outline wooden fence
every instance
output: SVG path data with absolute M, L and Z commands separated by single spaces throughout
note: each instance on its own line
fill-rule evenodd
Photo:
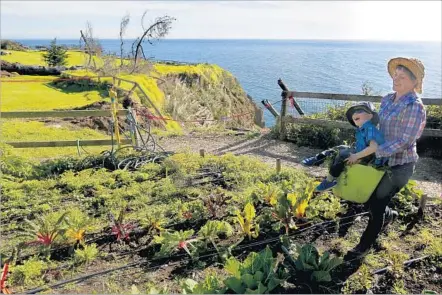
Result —
M 0 119 L 49 118 L 65 118 L 88 117 L 112 117 L 112 110 L 69 110 L 65 111 L 24 111 L 2 112 L 0 114 Z M 87 146 L 100 146 L 116 144 L 133 144 L 138 146 L 139 142 L 139 136 L 135 133 L 133 139 L 121 139 L 118 143 L 117 140 L 105 139 L 77 140 L 51 141 L 36 141 L 26 142 L 22 141 L 16 142 L 4 142 L 7 144 L 15 148 L 28 148 L 51 147 L 58 147 Z M 83 81 L 94 80 L 95 78 L 99 84 L 102 79 L 112 79 L 113 87 L 123 92 L 129 97 L 136 89 L 141 96 L 140 99 L 144 100 L 145 105 L 154 109 L 156 114 L 159 118 L 163 118 L 162 114 L 137 82 L 132 81 L 117 77 L 110 76 L 94 77 L 77 77 L 70 75 L 64 74 L 64 76 L 74 80 Z M 117 116 L 128 116 L 131 110 L 122 109 L 117 111 Z M 120 87 L 122 81 L 128 83 L 133 86 L 129 91 Z M 161 119 L 159 122 L 167 123 L 164 119 Z M 131 132 L 133 132 L 134 126 L 131 126 Z M 133 113 L 134 120 L 136 120 L 135 113 Z
M 360 101 L 381 102 L 382 96 L 354 95 L 331 93 L 300 92 L 294 91 L 288 91 L 283 83 L 280 79 L 278 82 L 283 90 L 282 97 L 282 102 L 280 116 L 279 120 L 280 140 L 287 140 L 287 123 L 306 124 L 335 128 L 346 129 L 353 129 L 354 127 L 347 122 L 343 121 L 337 121 L 311 118 L 307 118 L 299 105 L 296 101 L 296 98 L 306 98 L 326 100 L 331 101 L 331 100 L 352 101 Z M 438 137 L 442 137 L 442 129 L 437 129 L 425 128 L 423 132 L 423 136 Z M 423 98 L 422 100 L 425 105 L 438 106 L 442 107 L 442 99 Z M 294 106 L 299 116 L 288 115 L 287 113 L 289 98 L 294 98 Z
M 21 112 L 1 112 L 1 118 L 4 119 L 27 118 L 71 118 L 92 116 L 97 117 L 112 116 L 112 110 L 70 110 L 68 111 L 43 111 Z M 105 145 L 118 144 L 117 140 L 105 139 L 92 139 L 90 140 L 75 140 L 53 141 L 34 141 L 26 142 L 22 141 L 18 142 L 4 142 L 16 148 L 28 148 L 51 147 L 66 147 L 82 145 L 83 146 L 101 146 Z M 127 116 L 130 112 L 127 110 L 117 110 L 117 116 Z M 121 139 L 120 144 L 131 144 L 133 140 L 129 139 Z

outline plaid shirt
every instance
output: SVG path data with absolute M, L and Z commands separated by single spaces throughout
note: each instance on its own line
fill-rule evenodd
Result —
M 410 92 L 398 99 L 398 102 L 394 103 L 395 93 L 388 94 L 382 100 L 379 113 L 380 119 L 380 130 L 384 135 L 386 142 L 378 147 L 376 153 L 376 157 L 389 157 L 389 166 L 394 166 L 417 161 L 419 157 L 416 150 L 416 141 L 421 135 L 426 123 L 426 113 L 421 99 L 417 97 L 414 92 Z

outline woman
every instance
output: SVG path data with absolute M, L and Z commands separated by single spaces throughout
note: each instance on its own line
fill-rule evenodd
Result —
M 382 98 L 379 114 L 380 118 L 380 131 L 384 134 L 385 143 L 378 146 L 375 157 L 389 157 L 388 163 L 392 173 L 386 173 L 368 202 L 370 216 L 368 225 L 358 245 L 346 255 L 352 257 L 365 255 L 373 245 L 383 227 L 393 220 L 397 213 L 389 208 L 388 205 L 393 196 L 397 193 L 406 185 L 413 174 L 418 157 L 416 150 L 416 141 L 421 135 L 426 123 L 426 114 L 423 103 L 416 93 L 422 93 L 422 86 L 425 70 L 422 62 L 415 58 L 392 58 L 388 63 L 388 71 L 393 80 L 393 92 Z

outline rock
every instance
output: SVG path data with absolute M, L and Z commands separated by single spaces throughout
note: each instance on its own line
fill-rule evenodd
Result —
M 12 52 L 5 51 L 1 50 L 3 51 L 0 51 L 0 55 L 10 55 L 11 53 Z

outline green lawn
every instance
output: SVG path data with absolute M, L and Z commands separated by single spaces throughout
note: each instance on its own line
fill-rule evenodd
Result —
M 46 51 L 20 51 L 6 50 L 12 54 L 1 56 L 1 60 L 9 62 L 16 62 L 27 65 L 37 65 L 46 66 L 43 57 L 43 53 Z M 77 51 L 68 51 L 68 62 L 67 66 L 85 65 L 84 64 L 86 60 L 87 56 L 83 52 Z
M 46 123 L 37 121 L 26 121 L 18 119 L 12 120 L 1 120 L 1 141 L 4 142 L 27 141 L 43 141 L 66 140 L 106 139 L 110 139 L 110 136 L 104 134 L 89 128 L 79 128 L 71 124 L 64 122 L 59 122 L 55 121 Z M 61 148 L 36 148 L 14 149 L 14 154 L 20 155 L 30 158 L 50 158 L 65 155 L 73 155 L 77 154 L 77 147 L 63 147 Z M 89 152 L 94 153 L 111 148 L 104 146 L 102 147 L 85 147 L 84 149 Z M 80 152 L 84 153 L 83 148 Z
M 55 79 L 55 77 L 33 76 L 18 76 L 11 78 L 4 78 L 0 81 L 9 81 L 13 80 L 26 81 L 30 82 L 1 82 L 1 111 L 19 111 L 42 110 L 69 109 L 86 105 L 99 101 L 106 100 L 105 93 L 101 93 L 96 90 L 83 91 L 78 87 L 73 89 L 61 90 L 52 87 L 47 83 Z M 46 82 L 32 82 L 36 80 Z

